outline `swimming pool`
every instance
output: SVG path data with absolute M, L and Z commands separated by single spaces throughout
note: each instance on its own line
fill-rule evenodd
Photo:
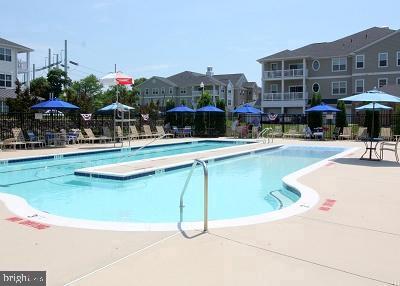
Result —
M 0 167 L 1 181 L 6 180 L 9 185 L 0 187 L 0 191 L 21 197 L 35 209 L 57 216 L 91 221 L 106 222 L 151 224 L 156 223 L 177 223 L 180 218 L 179 198 L 190 168 L 181 169 L 138 178 L 126 181 L 121 181 L 75 176 L 72 170 L 82 167 L 82 163 L 66 162 L 59 164 L 53 160 L 51 165 L 47 162 L 32 162 L 28 164 L 16 164 Z M 320 148 L 300 146 L 287 146 L 209 163 L 209 220 L 226 220 L 259 215 L 288 207 L 299 199 L 299 192 L 287 189 L 282 183 L 282 178 L 305 167 L 344 151 L 344 148 Z M 189 222 L 201 221 L 203 214 L 203 172 L 199 168 L 194 171 L 189 187 L 185 196 L 184 221 Z M 11 170 L 24 175 L 6 175 Z M 25 176 L 36 179 L 26 180 Z M 32 168 L 26 170 L 29 164 Z M 49 165 L 46 169 L 43 165 Z

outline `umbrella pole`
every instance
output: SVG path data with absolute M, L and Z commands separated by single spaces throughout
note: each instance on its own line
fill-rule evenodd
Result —
M 130 111 L 128 108 L 128 114 L 129 112 L 128 117 L 128 134 L 129 146 L 131 145 L 131 141 L 130 130 L 131 119 L 130 118 Z
M 113 135 L 114 147 L 115 149 L 116 139 L 115 141 L 116 133 L 116 117 L 115 119 L 116 115 L 116 109 L 114 109 L 113 116 L 114 114 L 113 119 Z
M 374 133 L 374 120 L 375 106 L 375 102 L 373 102 L 372 117 L 371 131 L 370 142 L 370 154 L 369 158 L 371 161 L 372 157 L 372 148 Z

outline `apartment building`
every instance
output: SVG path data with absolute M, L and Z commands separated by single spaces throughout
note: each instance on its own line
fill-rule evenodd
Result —
M 8 107 L 5 102 L 7 98 L 15 98 L 15 82 L 17 78 L 26 86 L 29 86 L 30 78 L 30 54 L 33 50 L 19 44 L 0 38 L 0 112 L 8 112 Z
M 201 95 L 203 90 L 209 92 L 214 102 L 219 99 L 224 99 L 228 109 L 233 109 L 234 107 L 247 102 L 256 101 L 260 93 L 259 88 L 255 82 L 249 82 L 243 73 L 231 74 L 224 74 L 214 75 L 213 67 L 207 67 L 207 72 L 204 74 L 190 71 L 186 71 L 167 77 L 153 76 L 138 86 L 140 90 L 141 104 L 147 104 L 151 101 L 158 102 L 163 106 L 168 99 L 173 100 L 177 104 L 184 103 L 196 107 L 197 102 Z
M 315 43 L 293 50 L 285 50 L 265 57 L 258 60 L 261 65 L 262 77 L 262 96 L 261 105 L 264 111 L 281 114 L 302 114 L 307 107 L 309 100 L 314 92 L 319 92 L 325 103 L 335 105 L 338 99 L 344 97 L 387 85 L 400 84 L 400 30 L 395 30 L 384 27 L 374 27 L 331 42 Z M 352 108 L 348 107 L 350 113 Z

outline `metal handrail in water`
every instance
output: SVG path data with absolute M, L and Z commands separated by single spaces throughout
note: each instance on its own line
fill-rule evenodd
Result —
M 268 136 L 270 135 L 269 132 L 272 131 L 272 128 L 271 128 L 267 127 L 269 128 L 264 128 L 258 135 L 257 139 L 263 139 L 263 143 L 271 143 L 269 142 L 273 143 L 273 136 Z M 267 137 L 266 138 L 264 136 L 266 133 Z M 266 139 L 267 138 L 267 141 Z
M 203 231 L 206 232 L 208 231 L 208 169 L 207 165 L 205 161 L 199 159 L 195 159 L 189 174 L 185 182 L 185 184 L 180 196 L 180 206 L 181 218 L 184 205 L 183 198 L 195 168 L 199 164 L 201 164 L 203 168 L 204 178 L 204 222 Z

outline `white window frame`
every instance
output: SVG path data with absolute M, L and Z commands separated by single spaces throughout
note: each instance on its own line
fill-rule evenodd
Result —
M 149 88 L 145 88 L 145 95 L 149 95 Z
M 378 78 L 378 80 L 377 84 L 378 88 L 382 87 L 386 85 L 388 85 L 388 78 Z M 385 80 L 386 82 L 386 84 L 382 86 L 380 86 L 380 82 L 381 80 Z
M 347 57 L 333 57 L 331 61 L 331 68 L 332 72 L 343 72 L 347 71 Z M 334 70 L 334 61 L 337 60 L 339 61 L 339 66 L 338 64 L 339 68 L 342 64 L 341 65 L 341 60 L 345 59 L 343 60 L 345 60 L 345 69 L 341 70 L 342 69 L 336 70 Z
M 157 88 L 152 88 L 152 95 L 158 95 L 159 93 L 159 89 Z
M 160 91 L 162 96 L 163 95 L 165 94 L 165 89 L 163 86 Z
M 347 81 L 333 81 L 335 82 L 331 82 L 331 95 L 346 95 L 347 93 Z M 340 92 L 341 86 L 340 87 L 341 83 L 345 83 L 345 92 L 343 93 Z M 334 84 L 338 84 L 339 86 L 338 85 L 339 92 L 337 93 L 335 93 L 333 92 L 334 88 Z
M 400 66 L 400 51 L 397 51 L 396 54 L 396 66 Z
M 0 86 L 1 90 L 2 89 L 12 88 L 13 86 L 13 79 L 12 74 L 4 73 L 0 73 L 4 78 L 5 79 L 1 81 L 4 81 L 4 86 Z M 7 87 L 7 83 L 8 81 L 10 85 L 8 86 Z M 7 79 L 8 76 L 11 79 Z
M 364 69 L 365 67 L 365 55 L 363 54 L 359 54 L 361 55 L 356 55 L 355 60 L 355 69 Z M 362 59 L 363 67 L 358 67 L 357 64 L 359 61 L 358 62 L 358 57 L 362 57 Z
M 365 90 L 365 83 L 364 79 L 356 79 L 355 82 L 354 87 L 354 91 L 356 94 L 361 93 L 363 93 Z M 357 82 L 361 82 L 360 81 L 362 82 L 362 90 L 361 92 L 357 91 Z
M 389 57 L 388 52 L 381 52 L 379 53 L 378 54 L 378 68 L 384 68 L 389 67 Z M 380 56 L 382 55 L 386 55 L 386 66 L 381 66 L 380 63 Z
M 320 84 L 318 82 L 314 82 L 311 87 L 313 93 L 314 92 L 320 92 Z M 315 84 L 319 85 L 318 86 L 318 91 L 314 91 L 313 87 L 314 87 Z
M 302 90 L 303 93 L 304 91 L 304 87 L 301 85 L 292 85 L 288 86 L 288 92 L 291 93 L 302 93 L 297 91 L 291 92 L 290 89 L 293 88 L 302 87 L 303 92 Z
M 4 47 L 0 47 L 2 50 L 3 48 L 4 53 L 2 55 L 4 56 L 4 60 L 0 60 L 0 61 L 11 62 L 12 62 L 12 49 L 10 48 Z M 10 51 L 10 53 L 11 54 L 7 55 L 7 51 Z M 10 60 L 7 60 L 7 56 L 9 56 L 10 58 Z
M 312 63 L 312 69 L 315 71 L 319 71 L 320 67 L 320 61 L 318 60 L 314 60 Z M 314 66 L 314 62 L 318 62 L 318 69 L 315 69 Z
M 270 69 L 273 70 L 275 69 L 273 69 L 273 65 L 276 65 L 276 69 L 275 70 L 279 70 L 278 66 L 279 68 L 279 66 L 277 62 L 273 62 L 275 63 L 270 63 Z
M 169 94 L 173 94 L 173 88 L 171 87 L 169 87 Z
M 279 91 L 279 89 L 278 84 L 271 84 L 270 87 L 270 93 L 278 93 Z M 276 91 L 273 91 L 273 87 L 275 87 L 276 85 Z

